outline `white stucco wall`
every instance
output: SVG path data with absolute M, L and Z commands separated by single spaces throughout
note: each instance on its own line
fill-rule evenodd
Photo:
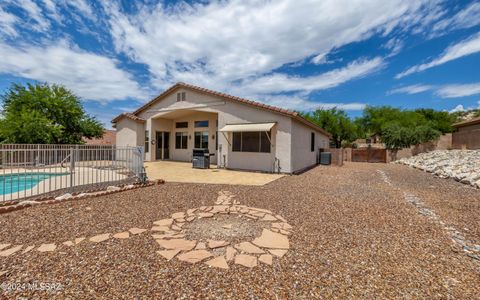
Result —
M 116 146 L 144 146 L 144 132 L 145 128 L 144 124 L 137 122 L 127 118 L 122 118 L 116 125 Z
M 308 127 L 297 121 L 292 121 L 292 166 L 293 164 L 292 172 L 297 172 L 312 166 L 316 164 L 318 152 L 318 148 L 328 148 L 329 142 L 329 138 L 323 134 L 317 131 L 312 128 Z M 315 135 L 314 152 L 311 151 L 311 135 L 312 131 Z

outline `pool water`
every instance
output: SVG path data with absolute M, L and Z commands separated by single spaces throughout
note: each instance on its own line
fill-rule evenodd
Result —
M 14 174 L 0 175 L 0 195 L 4 195 L 31 189 L 39 183 L 44 180 L 52 177 L 66 175 L 64 174 L 40 173 L 16 173 Z

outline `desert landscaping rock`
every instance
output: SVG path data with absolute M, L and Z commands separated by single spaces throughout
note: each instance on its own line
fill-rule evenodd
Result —
M 172 249 L 174 250 L 165 250 L 157 251 L 157 253 L 161 255 L 163 257 L 168 261 L 175 257 L 181 250 L 177 249 Z
M 57 246 L 55 244 L 51 243 L 52 244 L 44 244 L 40 245 L 37 249 L 37 251 L 42 252 L 51 252 L 55 251 L 55 250 Z
M 206 243 L 202 242 L 200 242 L 196 245 L 195 249 L 200 250 L 206 249 L 207 248 Z
M 213 259 L 207 261 L 204 263 L 212 267 L 224 269 L 229 269 L 227 262 L 223 256 L 220 256 Z
M 18 245 L 11 248 L 4 250 L 0 252 L 0 256 L 4 257 L 9 256 L 13 254 L 22 249 L 23 245 Z
M 232 229 L 232 226 L 234 225 L 230 224 L 226 224 L 228 225 L 223 225 L 222 228 L 228 229 Z
M 196 241 L 192 241 L 183 239 L 172 239 L 168 240 L 156 240 L 158 244 L 162 247 L 166 249 L 173 249 L 185 251 L 193 249 L 196 245 Z
M 171 231 L 171 228 L 166 226 L 155 226 L 151 228 L 152 231 L 156 231 L 169 232 Z
M 374 164 L 346 162 L 343 167 L 320 166 L 298 175 L 283 177 L 263 186 L 207 185 L 168 182 L 164 184 L 108 195 L 50 205 L 39 205 L 1 215 L 0 241 L 14 245 L 37 245 L 54 242 L 58 244 L 76 237 L 89 237 L 106 232 L 116 233 L 132 227 L 151 228 L 154 221 L 170 217 L 172 213 L 214 204 L 220 191 L 230 190 L 234 196 L 229 214 L 216 214 L 211 218 L 198 219 L 195 210 L 195 219 L 186 223 L 179 232 L 188 239 L 206 243 L 209 239 L 230 241 L 231 245 L 215 250 L 204 249 L 214 254 L 200 263 L 190 264 L 176 259 L 183 251 L 169 261 L 155 251 L 165 251 L 150 234 L 165 234 L 157 231 L 139 235 L 130 241 L 95 244 L 83 242 L 63 254 L 55 252 L 45 256 L 34 250 L 24 255 L 20 251 L 8 257 L 2 257 L 2 271 L 9 271 L 0 279 L 10 282 L 60 282 L 64 288 L 54 294 L 40 291 L 15 291 L 2 298 L 23 299 L 127 298 L 210 299 L 477 299 L 480 292 L 478 281 L 479 261 L 466 255 L 464 249 L 458 247 L 445 232 L 444 227 L 453 227 L 461 231 L 464 240 L 480 246 L 480 191 L 455 180 L 445 180 L 400 164 Z M 290 249 L 261 248 L 267 253 L 250 255 L 257 257 L 257 266 L 251 269 L 235 263 L 235 256 L 228 262 L 229 271 L 204 264 L 218 256 L 226 257 L 235 244 L 246 241 L 251 242 L 262 234 L 263 228 L 271 230 L 271 223 L 288 222 L 293 228 L 289 237 Z M 415 206 L 405 201 L 404 190 L 416 196 L 437 214 L 445 224 L 440 226 L 417 212 Z M 235 200 L 247 207 L 267 208 L 279 221 L 251 220 L 243 217 Z M 272 266 L 259 261 L 259 256 L 272 254 Z M 387 185 L 376 170 L 383 170 L 394 185 Z M 232 229 L 221 228 L 226 224 L 234 224 Z
M 262 254 L 264 255 L 259 255 L 261 256 L 257 259 L 261 262 L 268 265 L 272 265 L 273 258 L 272 255 L 266 254 Z
M 239 254 L 235 256 L 235 264 L 241 265 L 247 267 L 252 268 L 257 266 L 257 259 L 255 256 L 242 254 Z
M 194 264 L 200 262 L 205 259 L 214 255 L 210 252 L 206 250 L 194 250 L 178 255 L 177 258 L 181 261 L 182 261 Z
M 395 163 L 404 164 L 431 173 L 442 178 L 451 178 L 458 181 L 475 187 L 480 188 L 480 150 L 438 150 L 430 152 L 422 153 L 409 158 L 402 158 Z
M 117 233 L 113 235 L 114 238 L 119 239 L 126 239 L 130 237 L 130 233 L 127 231 L 125 232 Z
M 263 247 L 269 248 L 284 249 L 289 249 L 290 247 L 288 238 L 284 235 L 277 233 L 271 231 L 267 229 L 264 229 L 261 236 L 255 239 L 254 239 L 252 243 L 258 246 Z
M 130 231 L 129 232 L 134 235 L 140 234 L 148 230 L 146 229 L 136 228 L 132 228 L 128 230 Z
M 99 243 L 108 240 L 110 238 L 110 234 L 108 233 L 104 233 L 106 234 L 102 234 L 94 236 L 90 238 L 89 237 L 89 241 L 96 243 Z

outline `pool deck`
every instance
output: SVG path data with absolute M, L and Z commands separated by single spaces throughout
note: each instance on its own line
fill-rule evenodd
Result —
M 211 165 L 209 169 L 193 169 L 191 163 L 170 161 L 157 161 L 153 162 L 145 162 L 145 166 L 148 178 L 151 180 L 162 179 L 168 182 L 197 183 L 216 184 L 243 185 L 262 186 L 287 175 L 281 174 L 276 174 L 255 172 L 251 172 L 234 170 L 220 169 L 215 165 Z

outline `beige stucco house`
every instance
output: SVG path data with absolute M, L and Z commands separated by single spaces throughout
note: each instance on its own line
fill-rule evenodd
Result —
M 132 113 L 124 113 L 111 120 L 117 132 L 117 146 L 145 146 L 145 161 L 166 160 L 183 161 L 188 162 L 192 160 L 192 149 L 197 148 L 208 148 L 212 155 L 211 162 L 223 168 L 272 172 L 292 173 L 301 171 L 316 164 L 319 148 L 328 148 L 330 135 L 323 129 L 305 119 L 295 112 L 271 106 L 191 85 L 183 83 L 177 83 Z

